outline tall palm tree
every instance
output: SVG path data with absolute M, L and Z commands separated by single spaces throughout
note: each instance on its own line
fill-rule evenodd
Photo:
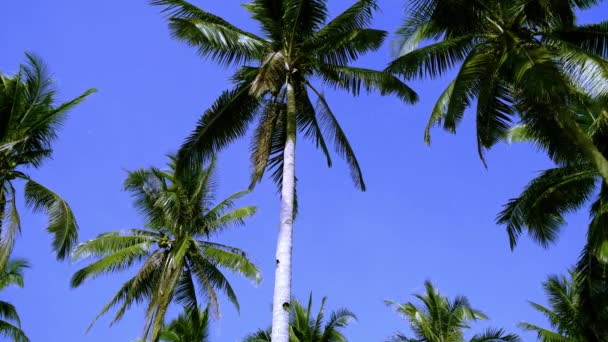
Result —
M 160 335 L 160 341 L 165 342 L 209 342 L 208 334 L 209 312 L 208 308 L 202 311 L 199 309 L 194 310 L 190 308 L 184 308 L 184 311 L 175 319 L 170 322 L 162 331 Z
M 292 300 L 290 320 L 289 336 L 289 342 L 347 342 L 346 337 L 342 334 L 341 330 L 347 327 L 352 320 L 356 320 L 356 316 L 351 312 L 346 309 L 339 309 L 331 313 L 329 320 L 324 323 L 324 314 L 326 302 L 326 297 L 323 298 L 320 308 L 315 318 L 312 315 L 312 296 L 310 294 L 307 307 L 303 307 L 303 305 L 296 300 Z M 271 329 L 266 330 L 260 330 L 246 337 L 243 342 L 271 342 Z
M 315 143 L 325 154 L 328 165 L 332 163 L 326 139 L 333 141 L 337 153 L 346 159 L 356 186 L 363 191 L 365 188 L 360 166 L 353 150 L 318 83 L 358 95 L 363 90 L 370 91 L 376 89 L 383 94 L 393 94 L 410 103 L 417 101 L 416 93 L 389 72 L 349 66 L 365 53 L 376 50 L 381 47 L 387 32 L 368 28 L 377 6 L 375 0 L 360 0 L 327 23 L 327 0 L 254 0 L 244 6 L 260 25 L 262 36 L 245 31 L 223 19 L 182 0 L 152 0 L 153 5 L 164 6 L 169 19 L 169 27 L 174 37 L 196 48 L 200 54 L 221 64 L 239 67 L 233 78 L 234 88 L 224 92 L 203 115 L 194 131 L 182 147 L 179 155 L 180 165 L 188 167 L 208 159 L 236 139 L 243 136 L 254 119 L 259 119 L 250 149 L 253 168 L 251 187 L 258 183 L 266 171 L 270 170 L 281 191 L 280 227 L 277 242 L 275 288 L 273 300 L 273 342 L 288 342 L 289 305 L 291 297 L 292 240 L 296 193 L 295 150 L 297 132 Z M 316 106 L 312 104 L 311 95 L 317 98 Z
M 608 335 L 608 295 L 608 276 L 606 272 L 608 265 L 608 233 L 605 228 L 608 223 L 608 188 L 601 180 L 601 176 L 595 167 L 585 159 L 580 159 L 567 163 L 563 163 L 542 172 L 525 187 L 521 194 L 508 202 L 497 218 L 497 223 L 505 226 L 509 236 L 511 248 L 515 248 L 521 235 L 525 232 L 536 242 L 546 248 L 556 241 L 562 228 L 566 222 L 565 215 L 579 210 L 591 203 L 589 207 L 591 220 L 587 229 L 587 242 L 577 264 L 577 284 L 576 288 L 579 292 L 581 310 L 594 315 L 588 322 L 594 324 L 597 330 L 601 329 Z M 575 102 L 571 109 L 578 113 L 578 124 L 603 154 L 608 156 L 608 96 L 590 98 L 580 95 L 580 101 Z M 527 126 L 520 126 L 513 129 L 510 134 L 510 141 L 527 141 L 537 144 L 536 137 L 530 134 Z
M 543 283 L 543 287 L 548 298 L 549 304 L 549 308 L 533 302 L 530 302 L 533 308 L 543 314 L 548 320 L 554 331 L 529 323 L 520 323 L 520 327 L 526 330 L 536 332 L 540 341 L 545 342 L 578 342 L 605 341 L 607 335 L 602 335 L 598 332 L 594 331 L 595 324 L 589 321 L 589 317 L 586 311 L 581 309 L 580 296 L 580 292 L 577 288 L 580 284 L 577 275 L 571 271 L 569 277 L 563 276 L 551 276 Z M 608 306 L 604 309 L 608 311 Z
M 528 0 L 413 0 L 404 24 L 399 31 L 402 45 L 397 58 L 389 65 L 388 70 L 402 75 L 406 78 L 443 76 L 459 64 L 456 76 L 438 99 L 431 113 L 424 139 L 430 144 L 430 128 L 441 123 L 447 131 L 454 132 L 463 117 L 464 111 L 476 102 L 477 139 L 479 155 L 484 161 L 484 151 L 499 141 L 517 119 L 529 126 L 539 143 L 553 159 L 558 161 L 578 158 L 582 154 L 595 168 L 608 185 L 608 160 L 576 124 L 576 115 L 569 110 L 565 102 L 576 93 L 573 86 L 579 86 L 589 91 L 606 93 L 608 74 L 608 22 L 577 26 L 575 10 L 591 7 L 600 1 L 594 0 L 565 1 Z M 422 40 L 432 40 L 430 45 L 418 47 Z
M 16 342 L 29 342 L 29 340 L 20 327 L 20 319 L 15 307 L 11 304 L 4 301 L 0 301 L 0 335 L 11 339 Z M 24 269 L 29 267 L 29 264 L 24 259 L 14 259 L 9 262 L 0 274 L 0 292 L 10 286 L 14 285 L 20 287 L 24 287 L 23 273 Z
M 56 91 L 53 80 L 41 60 L 27 53 L 27 64 L 20 65 L 17 75 L 9 76 L 0 73 L 0 268 L 5 266 L 10 256 L 15 240 L 21 229 L 20 217 L 16 205 L 17 199 L 16 182 L 25 181 L 25 203 L 35 211 L 46 211 L 49 218 L 48 231 L 54 236 L 52 245 L 58 259 L 65 259 L 77 240 L 78 227 L 74 215 L 69 206 L 59 195 L 35 181 L 29 176 L 26 170 L 39 167 L 52 156 L 52 143 L 57 139 L 57 132 L 69 111 L 84 100 L 95 89 L 90 89 L 74 99 L 60 104 L 56 103 Z
M 387 305 L 395 307 L 396 311 L 406 318 L 415 337 L 411 338 L 401 333 L 395 334 L 389 341 L 394 342 L 464 342 L 464 330 L 470 328 L 469 324 L 475 321 L 488 319 L 482 312 L 471 307 L 467 298 L 462 296 L 457 296 L 452 300 L 440 294 L 430 281 L 425 281 L 425 294 L 415 294 L 415 296 L 423 305 L 418 305 L 411 302 L 401 304 L 391 301 L 386 301 Z M 488 329 L 484 333 L 475 335 L 469 342 L 520 342 L 519 336 L 512 334 L 506 334 L 502 329 Z
M 237 297 L 228 281 L 221 272 L 221 268 L 238 273 L 257 282 L 260 278 L 259 271 L 242 250 L 210 241 L 211 237 L 231 227 L 244 224 L 244 220 L 255 213 L 255 207 L 249 206 L 234 209 L 234 201 L 245 195 L 247 191 L 239 192 L 215 204 L 215 164 L 213 160 L 208 167 L 199 166 L 187 172 L 175 174 L 175 158 L 171 158 L 168 171 L 154 168 L 136 170 L 130 173 L 123 187 L 133 195 L 136 206 L 146 218 L 146 228 L 112 232 L 102 234 L 77 246 L 73 253 L 73 260 L 94 259 L 91 263 L 74 274 L 71 281 L 72 287 L 78 287 L 86 280 L 103 274 L 122 271 L 137 263 L 140 267 L 137 273 L 123 285 L 112 299 L 102 310 L 97 318 L 118 305 L 118 311 L 112 323 L 117 322 L 134 303 L 147 302 L 146 320 L 143 336 L 154 342 L 158 341 L 166 311 L 172 302 L 178 303 L 190 310 L 197 310 L 202 299 L 196 293 L 201 293 L 213 308 L 215 313 L 219 314 L 218 291 L 222 291 L 238 309 Z

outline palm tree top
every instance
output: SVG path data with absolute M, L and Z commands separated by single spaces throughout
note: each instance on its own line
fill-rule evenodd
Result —
M 35 211 L 45 211 L 50 219 L 46 230 L 54 235 L 52 246 L 58 259 L 65 259 L 77 241 L 78 229 L 75 218 L 68 204 L 57 194 L 31 179 L 27 172 L 27 168 L 38 168 L 53 155 L 52 144 L 57 138 L 57 133 L 69 111 L 96 90 L 91 88 L 72 100 L 61 103 L 56 103 L 57 90 L 45 64 L 33 54 L 26 54 L 27 63 L 20 65 L 18 72 L 10 77 L 0 73 L 0 211 L 7 214 L 0 219 L 1 234 L 0 239 L 0 268 L 4 266 L 8 260 L 16 239 L 21 230 L 21 223 L 16 204 L 16 190 L 13 181 L 18 179 L 25 182 L 25 203 Z
M 592 153 L 592 149 L 573 127 L 572 116 L 565 101 L 572 96 L 574 85 L 597 89 L 598 84 L 608 79 L 608 48 L 608 22 L 576 26 L 576 10 L 593 6 L 600 1 L 488 0 L 421 0 L 412 2 L 403 25 L 398 32 L 400 36 L 400 48 L 395 59 L 387 69 L 406 78 L 438 77 L 457 67 L 456 76 L 440 96 L 432 110 L 425 133 L 425 141 L 430 144 L 430 128 L 441 124 L 445 130 L 453 133 L 464 116 L 464 111 L 476 102 L 477 134 L 479 155 L 484 161 L 484 152 L 502 139 L 517 118 L 533 127 L 536 135 L 542 138 L 538 143 L 553 157 L 565 158 L 572 157 L 567 145 L 576 145 L 577 152 Z M 423 40 L 430 40 L 431 44 L 420 46 Z
M 294 109 L 297 113 L 296 130 L 315 143 L 316 147 L 322 150 L 330 167 L 332 162 L 328 147 L 330 142 L 334 143 L 336 152 L 347 160 L 356 186 L 365 190 L 361 169 L 353 150 L 321 90 L 317 89 L 316 82 L 357 95 L 364 91 L 378 90 L 382 94 L 392 94 L 409 103 L 417 101 L 416 93 L 396 77 L 388 72 L 350 66 L 359 57 L 381 47 L 387 35 L 386 31 L 369 28 L 374 13 L 378 8 L 375 0 L 360 0 L 328 22 L 327 0 L 287 0 L 283 1 L 256 0 L 244 5 L 261 27 L 262 36 L 241 29 L 226 20 L 182 0 L 152 0 L 152 4 L 162 6 L 169 20 L 169 27 L 174 37 L 196 48 L 199 54 L 221 64 L 239 67 L 233 78 L 235 88 L 222 94 L 200 120 L 194 132 L 186 141 L 178 155 L 181 164 L 190 166 L 210 158 L 231 142 L 244 135 L 256 116 L 260 118 L 251 144 L 253 169 L 252 186 L 257 184 L 267 169 L 273 170 L 273 179 L 280 184 L 282 180 L 282 155 L 285 137 L 291 135 L 285 113 L 288 109 L 288 88 L 294 91 Z M 317 96 L 317 105 L 313 105 L 309 95 Z
M 430 281 L 424 281 L 425 292 L 422 294 L 413 294 L 422 305 L 416 304 L 412 302 L 401 304 L 388 300 L 384 302 L 389 306 L 394 307 L 396 311 L 405 317 L 409 322 L 414 333 L 420 341 L 436 342 L 443 341 L 461 341 L 463 338 L 463 330 L 470 328 L 470 323 L 479 320 L 484 320 L 489 319 L 485 314 L 471 306 L 467 298 L 463 296 L 458 296 L 453 299 L 443 296 L 433 285 Z
M 220 201 L 215 200 L 216 182 L 215 159 L 207 166 L 199 165 L 188 172 L 175 174 L 175 159 L 171 157 L 167 170 L 153 167 L 130 172 L 123 187 L 132 194 L 136 206 L 145 218 L 145 228 L 104 233 L 93 239 L 79 244 L 72 254 L 74 260 L 90 259 L 90 264 L 79 270 L 72 276 L 71 287 L 78 287 L 85 281 L 101 275 L 123 271 L 135 265 L 139 266 L 137 273 L 125 283 L 103 309 L 96 319 L 114 308 L 118 308 L 112 323 L 119 321 L 131 306 L 143 302 L 147 304 L 144 337 L 156 342 L 159 338 L 165 315 L 171 303 L 177 303 L 189 310 L 198 310 L 202 300 L 207 301 L 215 314 L 219 316 L 219 293 L 225 294 L 238 310 L 239 305 L 235 292 L 221 270 L 229 270 L 258 283 L 261 277 L 258 269 L 249 259 L 245 252 L 237 248 L 210 241 L 213 236 L 232 227 L 243 225 L 245 220 L 253 215 L 257 209 L 253 206 L 235 207 L 235 202 L 249 191 L 238 192 Z

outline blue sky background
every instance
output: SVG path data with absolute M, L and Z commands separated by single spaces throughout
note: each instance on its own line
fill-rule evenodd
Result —
M 327 95 L 362 163 L 369 190 L 365 193 L 356 192 L 343 162 L 328 170 L 321 155 L 307 142 L 300 140 L 297 158 L 300 212 L 295 229 L 294 266 L 294 295 L 304 299 L 312 290 L 317 304 L 326 295 L 330 309 L 346 306 L 358 315 L 359 321 L 346 330 L 350 341 L 381 341 L 398 329 L 407 331 L 406 324 L 382 302 L 386 299 L 409 301 L 412 293 L 421 291 L 424 280 L 430 278 L 445 295 L 467 294 L 473 305 L 488 314 L 492 320 L 475 325 L 474 332 L 491 325 L 518 332 L 516 325 L 520 320 L 546 324 L 527 304 L 527 300 L 545 302 L 540 284 L 548 274 L 562 273 L 575 262 L 583 244 L 588 215 L 584 212 L 572 216 L 558 243 L 545 251 L 524 237 L 515 252 L 510 252 L 505 231 L 494 223 L 495 214 L 538 172 L 551 164 L 530 146 L 499 146 L 489 153 L 487 171 L 477 157 L 471 111 L 455 137 L 435 129 L 432 148 L 425 147 L 421 136 L 431 107 L 447 81 L 411 81 L 423 100 L 411 107 L 396 100 L 375 95 L 353 98 L 327 90 Z M 228 85 L 230 71 L 198 57 L 193 49 L 171 39 L 159 8 L 150 7 L 145 0 L 128 1 L 23 0 L 0 2 L 0 45 L 0 71 L 13 74 L 27 51 L 35 52 L 46 60 L 57 81 L 61 99 L 72 98 L 92 86 L 100 90 L 70 114 L 57 142 L 53 160 L 31 175 L 68 199 L 78 217 L 82 241 L 105 231 L 142 226 L 142 221 L 121 186 L 127 170 L 165 163 L 164 155 L 176 150 L 199 116 Z M 83 264 L 57 263 L 50 250 L 51 237 L 43 231 L 47 217 L 22 210 L 23 232 L 14 254 L 30 259 L 33 267 L 26 274 L 26 288 L 6 290 L 1 296 L 17 306 L 32 342 L 133 341 L 142 333 L 143 309 L 132 309 L 118 325 L 108 328 L 110 316 L 105 316 L 85 335 L 88 325 L 129 274 L 100 277 L 75 290 L 69 288 L 70 275 Z M 221 320 L 212 323 L 212 341 L 238 341 L 248 333 L 270 325 L 275 243 L 278 221 L 278 199 L 274 185 L 266 179 L 242 204 L 258 204 L 259 212 L 246 226 L 224 234 L 220 240 L 247 250 L 262 269 L 264 280 L 257 288 L 243 278 L 231 277 L 241 303 L 240 313 L 224 302 Z M 220 154 L 220 196 L 246 188 L 249 180 L 248 138 Z M 239 1 L 200 1 L 194 3 L 246 29 L 257 30 Z M 404 1 L 383 0 L 374 26 L 392 31 L 402 19 Z M 382 68 L 390 58 L 387 45 L 377 53 L 362 59 L 360 65 Z M 581 15 L 581 22 L 605 20 L 607 3 Z M 347 7 L 352 1 L 329 1 L 332 15 Z M 533 335 L 521 333 L 526 341 L 535 339 Z

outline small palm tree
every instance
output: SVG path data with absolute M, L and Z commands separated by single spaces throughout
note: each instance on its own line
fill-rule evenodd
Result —
M 289 342 L 347 342 L 346 337 L 342 334 L 341 330 L 347 327 L 352 320 L 356 320 L 356 316 L 351 312 L 345 309 L 339 309 L 333 312 L 327 322 L 323 323 L 326 298 L 323 298 L 320 309 L 315 317 L 311 316 L 312 304 L 312 296 L 310 294 L 307 307 L 303 307 L 297 300 L 292 300 L 290 320 L 290 337 Z M 271 329 L 267 330 L 260 330 L 246 337 L 243 342 L 271 342 Z
M 0 301 L 0 335 L 11 339 L 16 342 L 29 342 L 29 340 L 25 334 L 21 329 L 20 324 L 20 319 L 15 307 L 11 304 L 4 301 Z M 15 259 L 8 262 L 8 263 L 0 275 L 0 292 L 9 286 L 15 285 L 19 287 L 24 287 L 23 270 L 29 267 L 27 261 L 20 259 Z
M 221 18 L 182 0 L 152 0 L 152 4 L 164 6 L 169 18 L 169 26 L 173 36 L 196 48 L 200 54 L 221 64 L 239 67 L 233 78 L 235 88 L 224 92 L 201 118 L 195 130 L 182 147 L 178 155 L 181 166 L 195 165 L 210 158 L 233 141 L 243 136 L 252 122 L 257 119 L 258 123 L 251 146 L 253 170 L 251 186 L 256 185 L 268 170 L 281 189 L 280 226 L 277 244 L 275 286 L 273 301 L 273 342 L 287 342 L 291 293 L 292 238 L 296 198 L 295 144 L 298 132 L 322 150 L 330 167 L 332 163 L 327 142 L 333 142 L 336 150 L 348 162 L 353 180 L 359 189 L 364 190 L 365 186 L 360 166 L 353 149 L 317 82 L 357 95 L 363 90 L 378 90 L 383 94 L 393 94 L 410 103 L 417 100 L 417 95 L 405 84 L 388 72 L 350 66 L 359 57 L 382 46 L 387 32 L 368 28 L 377 7 L 376 0 L 359 0 L 328 23 L 327 0 L 254 0 L 244 6 L 261 27 L 262 37 L 241 29 Z
M 520 323 L 521 327 L 526 330 L 536 332 L 540 341 L 545 342 L 563 341 L 564 342 L 581 342 L 604 341 L 607 335 L 601 335 L 594 330 L 595 323 L 589 322 L 589 317 L 586 312 L 582 309 L 580 301 L 579 290 L 580 283 L 575 273 L 571 272 L 568 277 L 564 276 L 550 276 L 547 281 L 542 284 L 548 299 L 550 307 L 549 308 L 533 302 L 530 303 L 534 309 L 540 312 L 548 319 L 550 324 L 554 331 L 535 325 L 528 323 Z
M 32 179 L 25 171 L 29 168 L 38 168 L 52 156 L 52 144 L 57 137 L 57 130 L 65 119 L 68 112 L 95 91 L 90 89 L 76 98 L 61 104 L 56 104 L 54 83 L 41 60 L 27 53 L 27 64 L 21 65 L 16 75 L 8 77 L 0 72 L 0 248 L 0 267 L 4 266 L 9 259 L 15 240 L 21 229 L 20 217 L 16 206 L 17 198 L 16 181 L 25 181 L 25 188 L 24 192 L 26 204 L 36 211 L 44 210 L 48 213 L 49 223 L 47 229 L 54 237 L 52 245 L 58 259 L 64 259 L 77 241 L 78 228 L 73 214 L 68 204 L 57 194 Z
M 73 253 L 74 261 L 93 257 L 94 261 L 74 274 L 71 281 L 72 287 L 78 287 L 86 280 L 103 274 L 122 271 L 136 263 L 141 265 L 136 275 L 126 282 L 99 314 L 98 318 L 114 307 L 120 306 L 113 322 L 120 320 L 126 311 L 135 303 L 147 302 L 146 320 L 144 332 L 144 340 L 149 337 L 152 342 L 158 341 L 166 312 L 172 301 L 181 304 L 189 310 L 197 310 L 202 299 L 197 296 L 197 291 L 204 294 L 215 313 L 219 314 L 218 291 L 222 291 L 238 309 L 237 297 L 229 283 L 220 270 L 222 268 L 238 273 L 257 282 L 260 278 L 259 271 L 242 250 L 209 241 L 210 237 L 219 233 L 230 227 L 244 224 L 244 220 L 255 213 L 255 207 L 250 206 L 233 209 L 235 200 L 245 195 L 246 191 L 237 193 L 215 204 L 215 161 L 207 167 L 200 166 L 188 172 L 175 174 L 175 159 L 172 158 L 167 171 L 155 168 L 141 169 L 130 173 L 124 184 L 125 189 L 132 193 L 137 207 L 147 220 L 145 228 L 106 233 L 77 246 Z
M 577 26 L 575 10 L 597 4 L 598 0 L 567 1 L 520 0 L 423 0 L 412 2 L 405 23 L 399 32 L 402 37 L 402 49 L 387 69 L 408 78 L 442 76 L 458 65 L 456 76 L 438 99 L 432 111 L 425 134 L 425 140 L 430 143 L 430 127 L 441 123 L 447 131 L 454 132 L 467 109 L 476 101 L 477 140 L 479 153 L 483 161 L 483 151 L 500 141 L 517 117 L 530 128 L 539 143 L 556 160 L 575 160 L 582 154 L 608 185 L 608 160 L 576 124 L 576 114 L 570 111 L 566 102 L 576 97 L 575 85 L 597 93 L 603 90 L 608 79 L 608 22 Z M 417 48 L 424 39 L 434 42 L 429 45 Z
M 422 306 L 409 302 L 401 304 L 391 301 L 386 301 L 387 305 L 395 307 L 397 312 L 405 317 L 408 321 L 415 337 L 410 338 L 400 332 L 389 339 L 392 342 L 464 342 L 464 330 L 470 328 L 469 324 L 475 321 L 488 319 L 482 312 L 471 307 L 467 298 L 462 296 L 458 296 L 452 300 L 440 294 L 435 288 L 430 281 L 425 281 L 425 294 L 414 294 L 417 299 L 422 302 Z M 501 329 L 489 329 L 483 333 L 474 336 L 469 342 L 516 342 L 520 341 L 519 337 L 513 334 L 507 334 Z
M 170 322 L 162 331 L 160 335 L 160 340 L 164 342 L 209 342 L 208 335 L 209 312 L 208 308 L 203 311 L 199 309 L 193 310 L 189 308 L 184 308 L 184 311 L 175 319 Z

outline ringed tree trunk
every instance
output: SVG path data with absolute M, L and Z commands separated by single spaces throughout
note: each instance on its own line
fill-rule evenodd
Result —
M 282 180 L 279 233 L 277 242 L 275 280 L 273 300 L 273 312 L 271 342 L 289 342 L 289 325 L 291 294 L 293 229 L 295 182 L 295 153 L 296 131 L 296 103 L 293 85 L 289 81 L 287 85 L 286 142 L 284 150 L 283 176 Z

